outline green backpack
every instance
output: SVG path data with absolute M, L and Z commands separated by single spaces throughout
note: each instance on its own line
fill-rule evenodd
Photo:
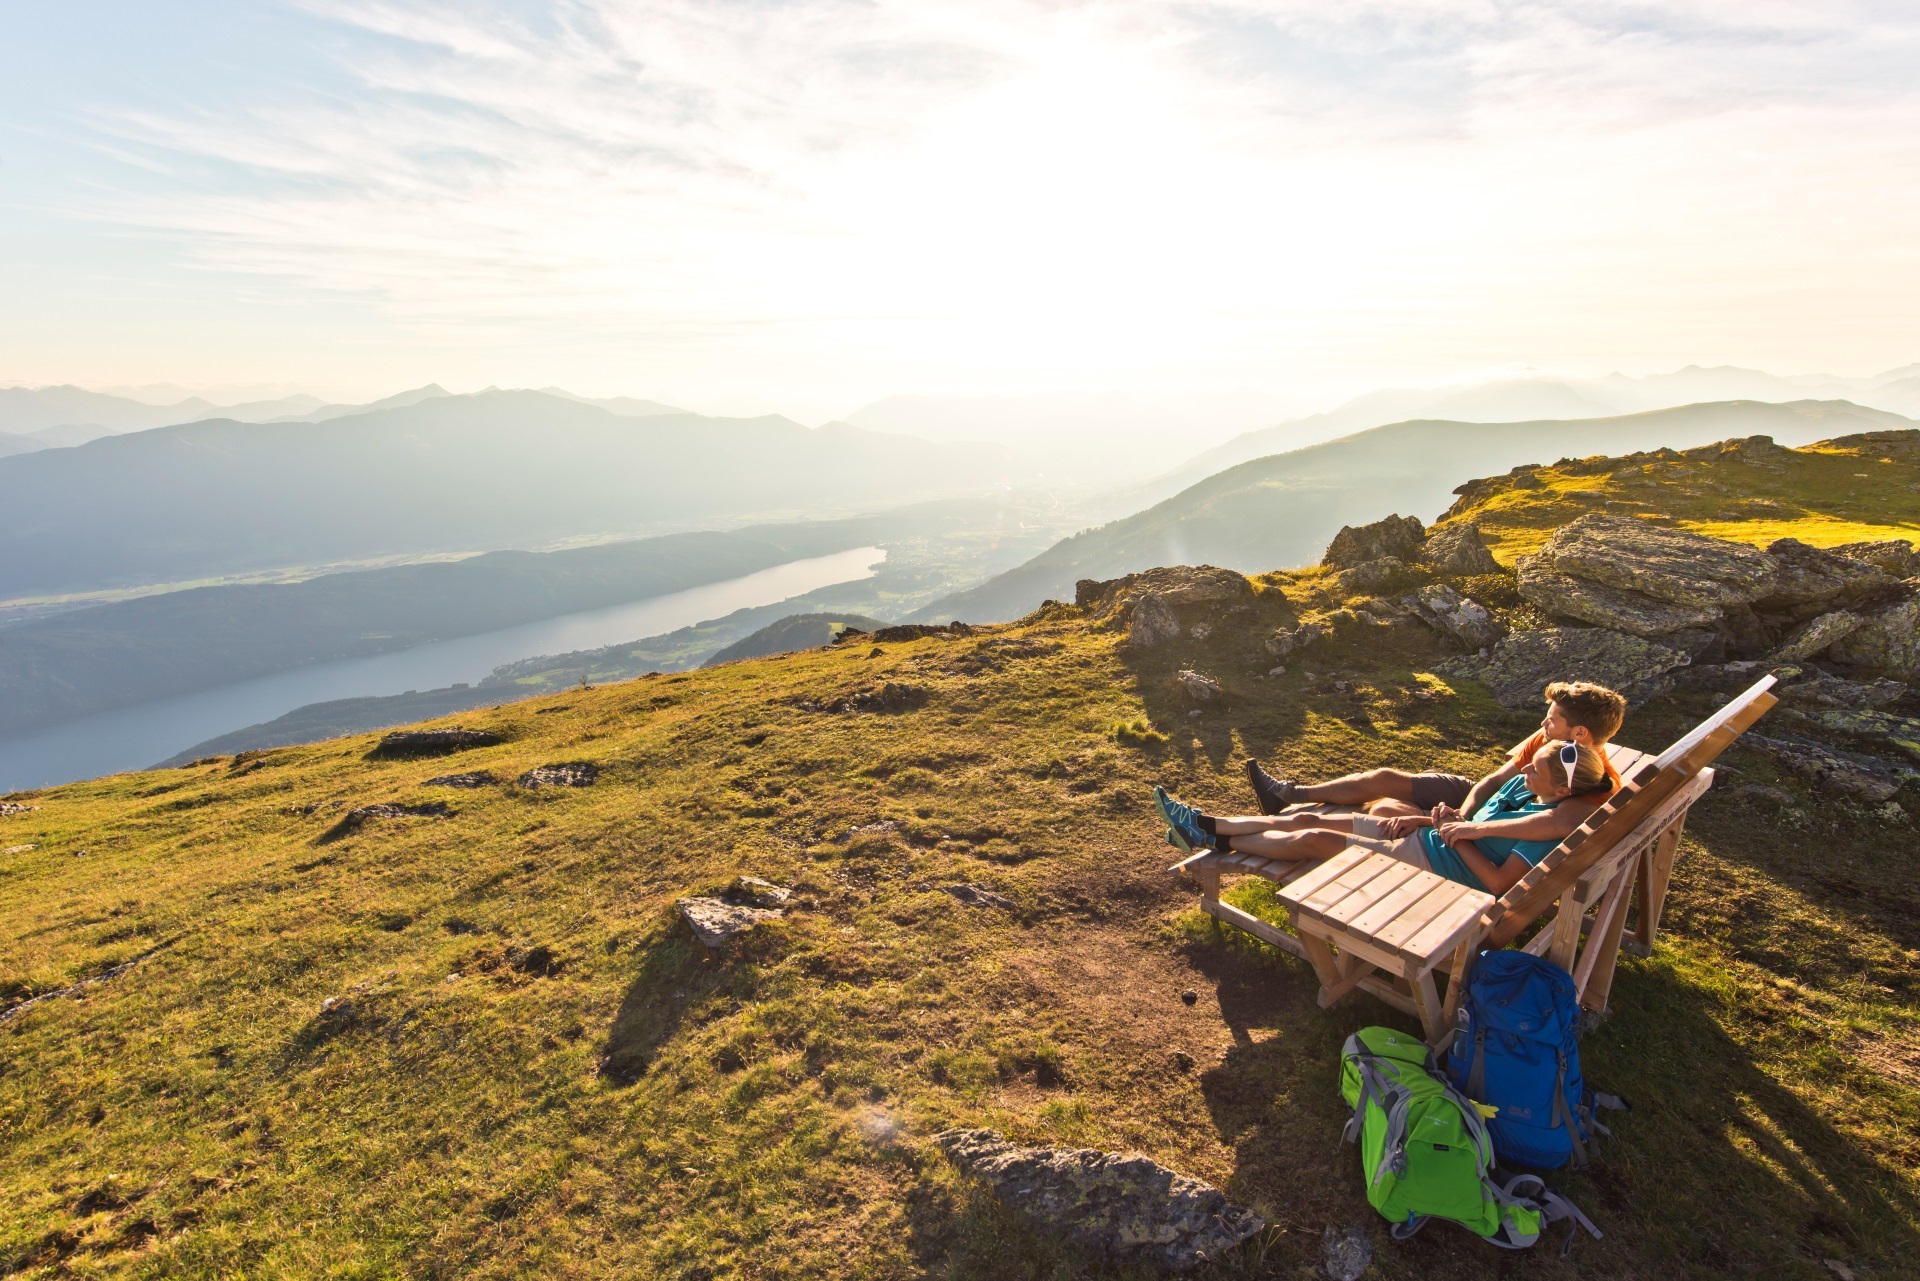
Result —
M 1499 1184 L 1494 1179 L 1495 1152 L 1479 1108 L 1448 1083 L 1427 1045 L 1416 1037 L 1387 1028 L 1369 1026 L 1350 1036 L 1342 1049 L 1341 1096 L 1354 1109 L 1343 1139 L 1359 1143 L 1369 1202 L 1393 1224 L 1392 1237 L 1406 1240 L 1436 1217 L 1455 1221 L 1496 1246 L 1517 1249 L 1533 1246 L 1547 1223 L 1571 1220 L 1562 1256 L 1571 1248 L 1575 1223 L 1599 1239 L 1601 1233 L 1583 1213 L 1533 1175 L 1516 1175 Z

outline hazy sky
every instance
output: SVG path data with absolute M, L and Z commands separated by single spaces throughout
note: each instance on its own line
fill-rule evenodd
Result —
M 1725 362 L 1864 375 L 1920 356 L 1920 5 L 1861 3 L 1151 2 L 771 2 L 240 0 L 0 2 L 0 382 L 287 382 L 371 395 L 434 379 L 452 386 L 562 384 L 585 393 L 649 395 L 716 411 L 770 408 L 823 417 L 893 392 L 1252 388 L 1307 409 L 1340 392 L 1518 363 L 1597 372 Z

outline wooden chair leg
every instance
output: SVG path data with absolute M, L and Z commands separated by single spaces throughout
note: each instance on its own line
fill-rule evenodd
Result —
M 1442 1022 L 1450 1038 L 1467 983 L 1472 959 L 1478 946 L 1480 935 L 1477 931 L 1461 941 L 1453 954 L 1451 972 L 1441 1016 Z M 1437 1053 L 1445 1049 L 1445 1045 L 1438 1044 L 1434 1046 Z
M 1597 922 L 1581 954 L 1574 973 L 1577 998 L 1584 1007 L 1597 1013 L 1604 1013 L 1617 963 L 1618 951 L 1626 920 L 1628 902 L 1632 895 L 1637 877 L 1637 866 L 1631 864 L 1621 869 L 1603 901 Z
M 1581 923 L 1590 901 L 1582 895 L 1580 883 L 1576 881 L 1563 891 L 1553 926 L 1554 931 L 1551 944 L 1546 953 L 1548 959 L 1571 974 L 1582 935 Z
M 1441 1041 L 1450 1036 L 1452 1030 L 1445 1017 L 1443 1004 L 1439 996 L 1432 971 L 1428 970 L 1412 982 L 1412 995 L 1423 1026 L 1426 1043 L 1437 1050 Z
M 1323 996 L 1339 986 L 1345 975 L 1326 940 L 1306 930 L 1301 930 L 1298 935 L 1303 945 L 1308 959 L 1321 983 Z M 1330 1004 L 1330 1000 L 1322 1000 L 1322 1005 Z
M 1646 856 L 1648 866 L 1635 933 L 1635 941 L 1644 949 L 1650 951 L 1654 944 L 1673 865 L 1684 830 L 1685 818 L 1684 813 L 1658 838 Z
M 1201 885 L 1202 902 L 1218 902 L 1221 886 L 1221 874 L 1217 867 L 1203 867 L 1196 870 L 1195 874 Z
M 1328 1008 L 1360 985 L 1374 967 L 1366 961 L 1356 956 L 1339 956 L 1334 959 L 1339 972 L 1339 978 L 1332 984 L 1323 984 L 1319 994 L 1318 1003 L 1321 1008 Z

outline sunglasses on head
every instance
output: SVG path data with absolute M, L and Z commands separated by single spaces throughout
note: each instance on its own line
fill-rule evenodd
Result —
M 1565 770 L 1568 789 L 1573 789 L 1576 770 L 1579 759 L 1579 753 L 1577 745 L 1572 743 L 1564 743 L 1559 750 L 1559 759 Z

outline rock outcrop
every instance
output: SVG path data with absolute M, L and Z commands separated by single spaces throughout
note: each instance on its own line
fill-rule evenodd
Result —
M 1261 1215 L 1229 1203 L 1223 1194 L 1206 1183 L 1177 1174 L 1142 1155 L 1082 1150 L 1027 1148 L 1008 1143 L 992 1130 L 954 1130 L 936 1135 L 936 1141 L 963 1172 L 989 1185 L 1003 1203 L 1023 1217 L 1116 1264 L 1144 1256 L 1173 1271 L 1188 1271 L 1217 1260 L 1265 1226 Z
M 963 883 L 939 886 L 941 891 L 970 906 L 998 908 L 1010 912 L 1016 909 L 1015 902 L 1003 895 L 974 883 Z
M 1505 628 L 1485 607 L 1446 584 L 1431 584 L 1401 599 L 1401 605 L 1416 617 L 1470 649 L 1476 650 L 1493 645 L 1505 635 Z
M 1097 625 L 1126 631 L 1129 647 L 1143 649 L 1162 647 L 1192 633 L 1194 627 L 1204 628 L 1195 639 L 1203 639 L 1220 615 L 1250 602 L 1254 585 L 1242 574 L 1211 566 L 1176 566 L 1153 569 L 1111 580 L 1081 580 L 1076 586 L 1075 604 Z
M 1422 522 L 1418 518 L 1393 515 L 1361 527 L 1345 526 L 1339 530 L 1323 555 L 1322 565 L 1330 568 L 1348 570 L 1389 556 L 1405 564 L 1418 558 L 1426 535 Z
M 387 757 L 398 756 L 441 755 L 480 747 L 496 745 L 504 741 L 501 735 L 490 731 L 456 728 L 396 731 L 384 735 L 374 750 L 374 755 Z
M 1419 558 L 1436 572 L 1447 576 L 1462 577 L 1480 576 L 1499 573 L 1500 566 L 1485 543 L 1478 527 L 1469 521 L 1437 528 L 1429 533 L 1419 552 Z
M 1749 546 L 1669 529 L 1638 518 L 1589 514 L 1557 530 L 1540 551 L 1518 562 L 1520 595 L 1547 614 L 1650 637 L 1717 623 L 1729 608 L 1746 606 L 1768 594 L 1779 576 L 1778 566 L 1767 554 Z
M 1920 680 L 1920 595 L 1911 597 L 1883 607 L 1863 617 L 1859 625 L 1833 644 L 1829 652 L 1836 661 L 1907 681 Z
M 585 787 L 594 785 L 598 779 L 600 767 L 592 762 L 569 762 L 539 766 L 526 772 L 517 779 L 519 787 L 531 789 L 546 787 Z
M 785 912 L 779 909 L 767 909 L 732 903 L 718 897 L 690 897 L 677 900 L 675 906 L 702 944 L 710 948 L 719 948 L 730 940 L 762 923 L 782 919 Z
M 1486 659 L 1471 655 L 1444 660 L 1434 666 L 1440 674 L 1480 680 L 1487 684 L 1502 707 L 1530 710 L 1538 706 L 1544 686 L 1558 680 L 1586 680 L 1605 684 L 1637 702 L 1671 690 L 1675 674 L 1691 664 L 1688 652 L 1637 636 L 1597 627 L 1540 629 L 1516 632 L 1494 646 Z

